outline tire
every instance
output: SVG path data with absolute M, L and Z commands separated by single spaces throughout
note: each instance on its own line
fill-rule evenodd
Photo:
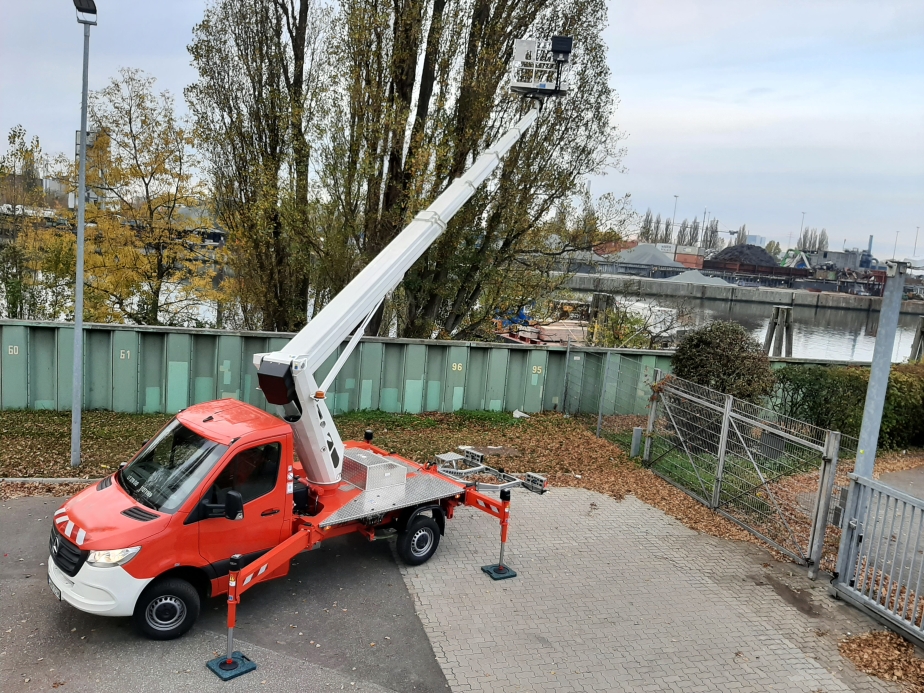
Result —
M 421 515 L 416 517 L 408 527 L 397 536 L 397 551 L 403 562 L 412 566 L 421 565 L 431 558 L 436 551 L 440 540 L 439 526 L 432 518 Z
M 177 578 L 167 578 L 155 581 L 144 590 L 135 607 L 132 622 L 137 631 L 152 640 L 168 640 L 178 638 L 187 632 L 197 620 L 200 610 L 200 595 L 194 586 L 185 580 Z

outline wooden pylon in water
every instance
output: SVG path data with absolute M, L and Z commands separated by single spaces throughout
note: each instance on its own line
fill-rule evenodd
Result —
M 793 343 L 792 306 L 773 306 L 773 311 L 764 340 L 763 349 L 766 354 L 778 357 L 782 356 L 787 358 L 792 357 Z

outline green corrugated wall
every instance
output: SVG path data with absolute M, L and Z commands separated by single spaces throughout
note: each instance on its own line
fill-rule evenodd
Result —
M 643 413 L 651 391 L 647 388 L 655 368 L 670 369 L 670 352 L 573 348 L 566 362 L 566 348 L 481 343 L 365 338 L 340 371 L 327 397 L 334 414 L 365 408 L 393 412 L 454 411 L 463 409 L 536 412 L 550 410 L 596 412 L 602 400 L 605 414 Z M 273 351 L 287 344 L 290 334 L 108 325 L 89 325 L 85 331 L 84 364 L 84 408 L 137 413 L 176 412 L 194 403 L 231 396 L 271 410 L 259 389 L 252 354 Z M 70 409 L 73 342 L 73 325 L 0 320 L 0 409 Z M 340 353 L 331 355 L 316 375 L 320 384 Z M 605 372 L 607 376 L 604 397 L 600 397 Z

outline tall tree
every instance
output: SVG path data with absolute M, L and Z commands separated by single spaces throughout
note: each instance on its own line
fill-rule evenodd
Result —
M 652 242 L 653 222 L 652 213 L 650 208 L 648 208 L 640 224 L 638 237 L 641 242 Z
M 709 222 L 703 232 L 702 247 L 708 249 L 719 249 L 722 245 L 721 239 L 719 237 L 719 228 L 717 219 L 714 219 Z
M 215 215 L 228 234 L 230 275 L 225 281 L 235 305 L 225 307 L 242 327 L 294 331 L 306 323 L 312 277 L 333 264 L 318 261 L 324 258 L 324 231 L 316 220 L 318 204 L 311 175 L 312 149 L 310 143 L 329 62 L 328 32 L 331 8 L 310 1 L 217 0 L 207 7 L 203 19 L 195 28 L 189 49 L 199 79 L 186 89 L 186 98 L 196 125 L 197 140 L 204 155 Z
M 572 221 L 598 212 L 584 193 L 584 177 L 619 163 L 621 134 L 610 125 L 616 97 L 609 84 L 601 33 L 607 15 L 603 0 L 492 2 L 488 0 L 348 0 L 331 9 L 309 1 L 267 4 L 256 0 L 213 0 L 190 48 L 200 81 L 186 92 L 208 155 L 211 183 L 222 200 L 218 213 L 233 238 L 258 238 L 271 227 L 274 243 L 249 244 L 272 249 L 277 236 L 286 252 L 270 253 L 262 265 L 255 249 L 235 275 L 243 287 L 247 270 L 288 265 L 288 272 L 269 273 L 247 300 L 270 328 L 293 322 L 266 319 L 272 302 L 264 296 L 277 277 L 291 303 L 284 314 L 306 316 L 317 310 L 391 240 L 409 220 L 457 177 L 490 142 L 530 106 L 506 94 L 505 80 L 515 37 L 573 33 L 580 52 L 574 76 L 575 90 L 563 103 L 549 104 L 531 133 L 508 155 L 500 172 L 483 186 L 374 319 L 370 330 L 417 336 L 475 334 L 490 300 L 523 292 L 513 286 L 501 290 L 496 284 L 513 281 L 537 290 L 550 276 L 548 257 L 569 251 L 588 239 Z M 310 134 L 308 199 L 291 193 L 295 135 L 290 127 L 270 136 L 274 120 L 290 123 L 295 117 Z M 288 85 L 296 48 L 303 41 L 317 61 L 306 66 L 303 100 Z M 256 17 L 244 36 L 234 20 L 244 13 Z M 258 170 L 266 184 L 242 185 Z M 308 28 L 303 35 L 289 29 L 299 18 Z M 618 228 L 631 216 L 627 205 L 613 205 L 623 213 Z M 266 134 L 253 147 L 248 138 L 253 131 Z M 315 105 L 295 112 L 292 105 L 305 101 Z M 247 198 L 237 192 L 255 189 Z M 247 219 L 257 209 L 261 217 Z
M 698 246 L 700 241 L 700 222 L 696 216 L 690 226 L 688 237 L 689 243 L 686 245 Z

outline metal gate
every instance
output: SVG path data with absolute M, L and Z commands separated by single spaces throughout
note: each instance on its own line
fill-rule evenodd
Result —
M 924 600 L 921 593 L 924 574 L 924 543 L 920 540 L 924 527 L 924 501 L 912 497 L 882 483 L 851 474 L 844 525 L 840 544 L 834 589 L 839 597 L 867 611 L 919 645 L 924 647 Z
M 645 463 L 657 474 L 801 564 L 811 566 L 812 578 L 817 572 L 822 553 L 841 434 L 819 428 L 768 409 L 673 376 L 662 378 L 656 371 L 644 455 Z

